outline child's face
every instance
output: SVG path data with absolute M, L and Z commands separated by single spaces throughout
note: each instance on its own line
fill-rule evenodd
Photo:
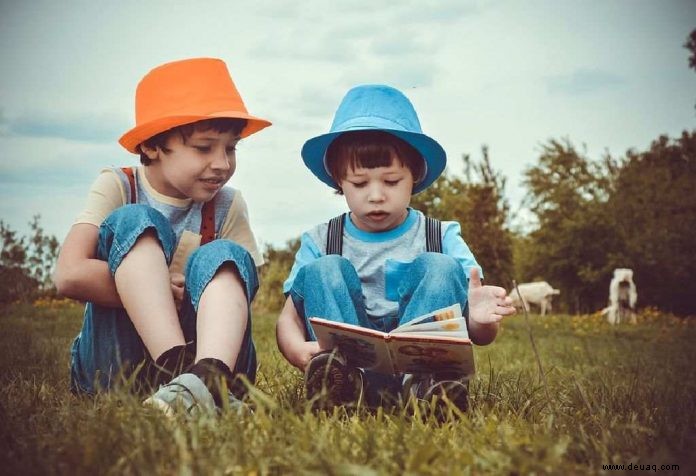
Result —
M 235 149 L 240 136 L 232 132 L 218 132 L 214 130 L 195 131 L 185 142 L 179 134 L 172 134 L 166 145 L 167 153 L 160 148 L 150 149 L 143 147 L 143 151 L 154 162 L 145 168 L 148 179 L 156 190 L 165 195 L 176 198 L 190 198 L 197 202 L 205 202 L 210 200 L 232 176 L 236 167 Z
M 340 183 L 348 205 L 352 213 L 351 217 L 357 228 L 365 231 L 374 232 L 390 230 L 401 224 L 406 217 L 414 182 L 411 172 L 397 160 L 393 160 L 389 167 L 366 168 L 360 167 L 353 169 L 349 168 L 346 176 Z

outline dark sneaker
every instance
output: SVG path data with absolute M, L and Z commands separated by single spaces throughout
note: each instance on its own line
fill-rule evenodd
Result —
M 313 409 L 328 409 L 336 406 L 358 402 L 362 392 L 362 374 L 360 369 L 348 366 L 345 357 L 337 351 L 321 351 L 311 359 L 305 372 L 305 385 L 307 399 L 312 402 Z
M 446 415 L 448 402 L 462 412 L 466 412 L 468 408 L 468 379 L 450 376 L 436 375 L 417 375 L 409 374 L 404 377 L 404 389 L 406 392 L 406 397 L 411 396 L 415 398 L 419 401 L 434 405 L 434 410 L 438 418 L 442 418 Z

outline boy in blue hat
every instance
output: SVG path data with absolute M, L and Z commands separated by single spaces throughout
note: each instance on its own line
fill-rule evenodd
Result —
M 438 222 L 409 207 L 411 196 L 432 184 L 445 168 L 446 154 L 440 145 L 422 132 L 416 112 L 408 99 L 399 90 L 383 85 L 364 85 L 351 89 L 339 105 L 330 132 L 308 140 L 301 151 L 304 163 L 320 180 L 344 195 L 350 212 L 319 225 L 302 235 L 300 248 L 284 288 L 287 300 L 277 322 L 277 339 L 280 350 L 291 364 L 304 371 L 307 397 L 313 399 L 326 383 L 328 394 L 325 405 L 353 402 L 364 388 L 367 404 L 377 404 L 384 395 L 395 395 L 403 391 L 425 400 L 444 394 L 462 410 L 467 408 L 467 385 L 465 376 L 434 373 L 430 375 L 382 376 L 351 367 L 344 356 L 335 351 L 320 349 L 308 318 L 317 317 L 387 332 L 421 315 L 458 303 L 468 311 L 468 333 L 474 344 L 485 345 L 495 340 L 500 319 L 516 312 L 504 288 L 481 285 L 481 269 L 461 236 L 458 222 Z

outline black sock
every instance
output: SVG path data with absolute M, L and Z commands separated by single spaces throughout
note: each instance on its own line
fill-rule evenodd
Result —
M 182 373 L 188 367 L 192 364 L 195 358 L 193 351 L 187 344 L 172 347 L 163 353 L 153 362 L 148 366 L 147 375 L 147 379 L 153 386 L 155 390 L 161 385 L 166 383 Z
M 224 404 L 228 399 L 228 392 L 232 392 L 236 397 L 238 392 L 236 380 L 229 366 L 219 359 L 211 358 L 203 358 L 188 369 L 188 372 L 198 376 L 204 383 L 213 396 L 215 403 L 218 408 L 223 408 Z

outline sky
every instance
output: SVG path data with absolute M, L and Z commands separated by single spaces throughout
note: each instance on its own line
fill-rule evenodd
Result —
M 619 157 L 629 149 L 646 150 L 661 133 L 676 137 L 685 129 L 696 129 L 696 72 L 688 67 L 689 51 L 682 46 L 696 25 L 696 3 L 687 0 L 533 1 L 407 0 L 390 2 L 377 0 L 288 2 L 276 0 L 234 1 L 14 1 L 0 0 L 0 220 L 23 234 L 32 215 L 40 214 L 44 230 L 62 240 L 80 211 L 92 182 L 102 168 L 138 165 L 138 157 L 123 150 L 116 140 L 134 125 L 134 94 L 137 83 L 149 70 L 162 63 L 191 57 L 216 57 L 225 60 L 250 112 L 275 124 L 238 145 L 237 170 L 229 185 L 241 190 L 249 207 L 252 226 L 260 243 L 281 246 L 309 228 L 346 210 L 345 202 L 304 168 L 299 152 L 306 139 L 328 132 L 335 110 L 346 91 L 357 84 L 382 83 L 400 88 L 413 102 L 425 133 L 439 141 L 448 153 L 448 174 L 461 174 L 463 153 L 480 160 L 482 146 L 487 144 L 493 168 L 507 178 L 506 195 L 514 211 L 521 211 L 524 170 L 536 164 L 542 145 L 551 139 L 568 139 L 595 160 L 607 152 Z

